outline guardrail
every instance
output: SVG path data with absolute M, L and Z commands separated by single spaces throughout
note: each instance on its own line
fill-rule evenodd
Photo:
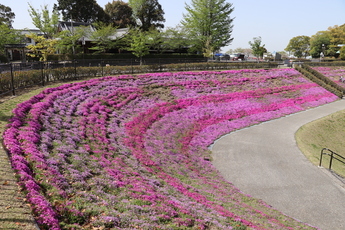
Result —
M 329 169 L 330 170 L 331 170 L 333 159 L 337 160 L 342 163 L 345 164 L 345 157 L 342 156 L 327 148 L 323 148 L 321 151 L 320 161 L 319 163 L 319 167 L 322 167 L 322 156 L 324 155 L 328 155 L 330 156 Z

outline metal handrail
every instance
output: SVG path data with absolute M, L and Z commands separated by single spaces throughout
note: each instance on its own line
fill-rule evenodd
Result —
M 322 156 L 324 155 L 328 155 L 332 158 L 330 158 L 329 166 L 329 170 L 331 170 L 333 159 L 337 160 L 342 163 L 345 164 L 345 157 L 342 156 L 331 150 L 327 148 L 323 148 L 321 151 L 321 153 L 319 167 L 322 167 Z M 337 158 L 338 157 L 340 158 Z

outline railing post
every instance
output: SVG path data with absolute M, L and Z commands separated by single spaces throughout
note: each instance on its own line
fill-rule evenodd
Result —
M 41 70 L 41 76 L 42 82 L 42 86 L 45 86 L 44 71 L 44 62 L 40 62 Z
M 10 66 L 11 76 L 11 84 L 12 94 L 14 97 L 15 93 L 14 80 L 13 68 L 13 64 L 11 62 Z
M 331 156 L 330 160 L 329 165 L 329 170 L 331 170 L 333 157 L 333 151 L 331 151 L 331 153 L 330 158 Z
M 322 148 L 320 158 L 319 167 L 322 167 L 322 162 L 323 152 L 324 148 L 323 150 Z
M 74 77 L 76 80 L 77 76 L 77 70 L 76 63 L 76 59 L 73 59 L 74 69 Z
M 131 60 L 131 74 L 134 74 L 133 61 L 132 57 Z
M 101 63 L 101 77 L 105 76 L 104 75 L 104 71 L 103 68 L 104 62 L 102 58 Z

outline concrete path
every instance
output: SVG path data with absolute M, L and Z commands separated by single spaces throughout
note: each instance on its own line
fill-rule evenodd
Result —
M 211 148 L 213 153 L 214 164 L 224 177 L 245 193 L 262 200 L 289 216 L 324 230 L 345 229 L 345 186 L 325 169 L 311 164 L 297 147 L 294 135 L 299 128 L 305 124 L 338 111 L 345 109 L 345 100 L 343 99 L 323 106 L 298 113 L 230 133 L 217 140 Z

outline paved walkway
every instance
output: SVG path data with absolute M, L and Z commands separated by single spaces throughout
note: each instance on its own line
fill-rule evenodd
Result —
M 328 115 L 337 111 L 345 109 L 345 99 L 322 106 L 298 113 L 233 132 L 220 138 L 212 147 L 214 164 L 224 177 L 245 193 L 263 200 L 274 208 L 294 218 L 324 230 L 345 229 L 345 185 L 330 174 L 327 170 L 311 164 L 297 147 L 294 135 L 298 128 L 307 123 Z

